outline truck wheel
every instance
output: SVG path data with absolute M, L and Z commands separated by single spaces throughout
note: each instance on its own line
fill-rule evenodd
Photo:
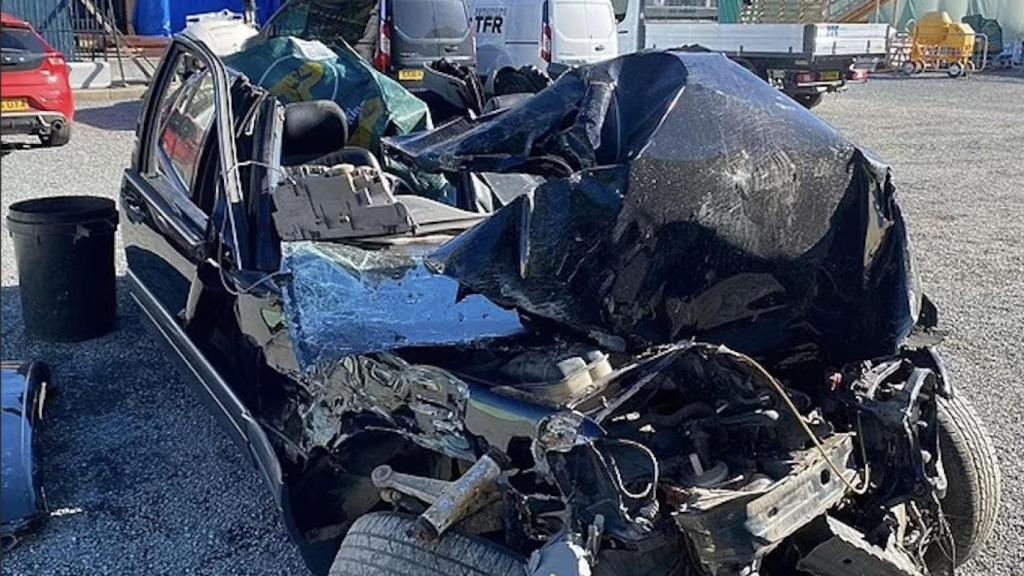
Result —
M 938 403 L 939 436 L 941 456 L 948 482 L 947 493 L 941 504 L 955 545 L 952 555 L 937 544 L 932 546 L 925 558 L 933 574 L 948 574 L 951 567 L 958 567 L 976 555 L 982 548 L 993 530 L 1000 502 L 1001 474 L 991 440 L 976 412 L 961 394 L 950 400 L 940 399 Z
M 823 93 L 817 93 L 813 94 L 802 94 L 794 95 L 793 99 L 803 106 L 808 109 L 812 109 L 820 104 L 823 99 Z
M 514 553 L 488 541 L 455 532 L 447 532 L 437 542 L 429 543 L 408 535 L 415 524 L 415 518 L 394 513 L 383 512 L 366 514 L 355 521 L 343 541 L 328 576 L 525 576 L 525 562 Z
M 62 121 L 55 121 L 51 127 L 50 133 L 45 135 L 40 135 L 40 140 L 43 145 L 49 147 L 57 147 L 65 145 L 69 142 L 71 134 L 71 127 L 69 123 Z

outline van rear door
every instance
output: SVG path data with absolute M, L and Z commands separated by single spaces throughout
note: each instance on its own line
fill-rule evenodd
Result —
M 388 0 L 391 8 L 388 12 L 392 16 L 393 33 L 391 43 L 392 65 L 400 81 L 408 87 L 415 88 L 423 78 L 422 67 L 441 58 L 466 65 L 475 65 L 475 52 L 466 5 L 463 0 Z
M 551 12 L 550 17 L 552 32 L 552 61 L 569 65 L 592 63 L 617 56 L 618 49 L 616 23 L 614 11 L 609 0 L 551 0 L 549 3 Z
M 551 58 L 552 62 L 570 65 L 583 64 L 593 61 L 592 55 L 593 49 L 588 27 L 587 4 L 586 0 L 550 0 L 548 4 L 550 12 L 549 23 L 551 29 L 552 53 Z
M 590 50 L 591 62 L 612 58 L 618 56 L 618 49 L 617 22 L 613 6 L 609 0 L 586 0 L 586 7 L 588 31 L 590 36 Z

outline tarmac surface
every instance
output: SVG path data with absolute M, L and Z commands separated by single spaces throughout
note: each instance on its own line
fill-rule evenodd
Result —
M 27 339 L 23 331 L 17 272 L 5 218 L 11 202 L 44 195 L 85 194 L 115 197 L 132 152 L 139 102 L 131 101 L 86 104 L 78 113 L 71 144 L 58 150 L 5 144 L 0 165 L 2 212 L 2 359 L 42 359 L 54 365 L 56 392 L 48 400 L 43 438 L 45 487 L 53 513 L 47 525 L 2 556 L 2 575 L 302 575 L 307 573 L 274 508 L 269 494 L 249 463 L 196 398 L 145 330 L 122 282 L 119 286 L 119 330 L 107 336 L 80 344 L 56 345 Z M 1024 574 L 1024 310 L 1024 78 L 977 75 L 968 80 L 941 77 L 879 78 L 826 101 L 815 111 L 892 166 L 909 224 L 921 286 L 940 308 L 941 325 L 950 333 L 943 347 L 959 390 L 973 401 L 994 436 L 1003 471 L 1003 505 L 995 533 L 984 553 L 957 573 L 966 576 Z M 124 258 L 118 246 L 118 275 L 124 274 Z

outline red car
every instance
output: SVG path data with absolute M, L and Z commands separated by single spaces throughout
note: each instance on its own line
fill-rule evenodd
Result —
M 69 142 L 74 112 L 74 103 L 69 81 L 68 69 L 63 55 L 54 49 L 26 22 L 0 12 L 0 62 L 0 135 L 23 134 L 38 135 L 43 144 L 49 146 L 60 146 Z

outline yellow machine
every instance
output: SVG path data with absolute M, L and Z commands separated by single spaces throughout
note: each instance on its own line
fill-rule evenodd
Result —
M 938 70 L 946 70 L 950 77 L 956 77 L 974 69 L 973 59 L 976 42 L 976 33 L 969 24 L 953 22 L 947 12 L 939 11 L 926 13 L 912 30 L 912 45 L 909 58 L 902 67 L 905 73 L 919 73 L 929 69 Z

